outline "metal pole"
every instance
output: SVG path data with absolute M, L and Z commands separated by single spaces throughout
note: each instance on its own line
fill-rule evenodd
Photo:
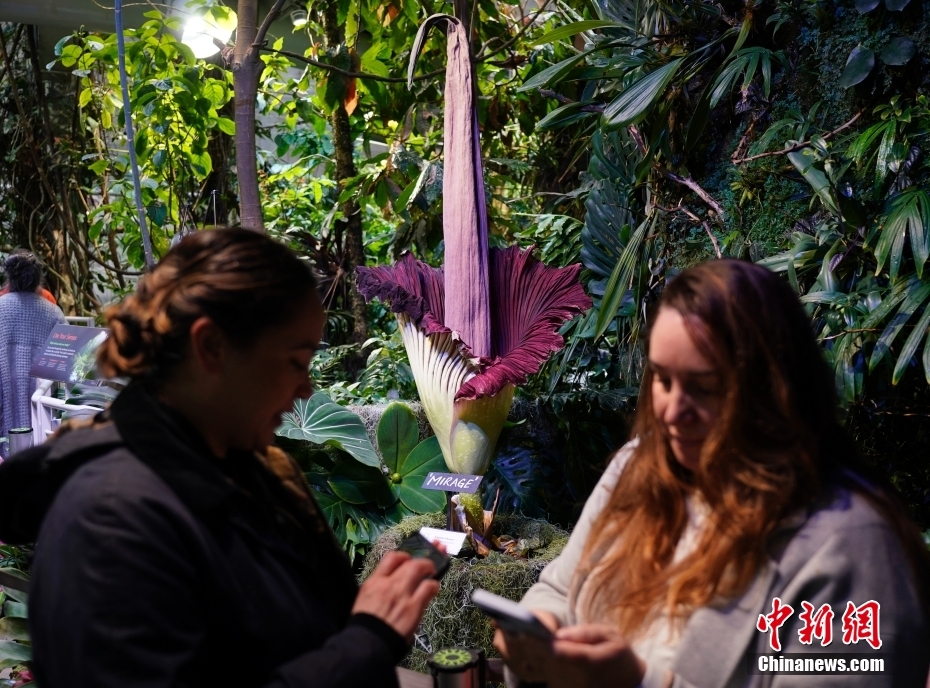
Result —
M 134 191 L 135 202 L 143 243 L 144 255 L 147 267 L 151 270 L 155 266 L 150 235 L 148 230 L 141 193 L 141 185 L 136 154 L 134 144 L 135 143 L 125 60 L 125 46 L 122 21 L 122 0 L 115 0 L 115 18 L 118 47 L 118 59 L 126 133 L 127 137 Z

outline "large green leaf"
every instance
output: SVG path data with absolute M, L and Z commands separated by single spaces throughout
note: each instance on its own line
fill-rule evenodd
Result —
M 386 479 L 380 470 L 347 458 L 340 458 L 330 472 L 327 481 L 336 496 L 351 504 L 362 504 L 374 502 L 380 507 L 387 507 L 395 501 L 388 488 Z
M 900 353 L 893 372 L 892 380 L 893 384 L 897 384 L 900 380 L 909 364 L 913 358 L 921 341 L 924 340 L 928 332 L 928 325 L 930 325 L 930 308 L 925 305 L 923 313 L 912 331 L 905 342 Z
M 646 218 L 631 236 L 620 259 L 617 263 L 608 281 L 598 314 L 596 324 L 595 339 L 600 338 L 607 330 L 616 316 L 631 281 L 634 269 L 638 261 L 639 253 L 648 229 L 654 226 L 656 215 L 652 219 Z
M 30 661 L 32 658 L 31 646 L 17 642 L 4 640 L 0 640 L 0 660 Z
M 345 547 L 353 543 L 357 544 L 374 542 L 387 525 L 386 521 L 379 514 L 361 509 L 325 492 L 315 490 L 314 496 L 320 508 L 341 545 Z
M 804 148 L 798 151 L 794 151 L 787 154 L 788 159 L 802 175 L 827 208 L 836 215 L 840 214 L 839 208 L 834 197 L 828 178 L 818 163 L 814 151 L 810 148 Z
M 371 443 L 361 420 L 357 415 L 332 401 L 326 394 L 316 393 L 308 400 L 298 400 L 292 412 L 285 414 L 281 426 L 276 430 L 276 434 L 288 438 L 329 445 L 344 450 L 366 466 L 379 467 L 380 463 L 377 453 Z
M 550 43 L 570 37 L 582 32 L 606 28 L 616 28 L 623 29 L 627 27 L 624 24 L 608 20 L 584 20 L 561 26 L 525 44 L 530 47 Z
M 909 287 L 906 291 L 906 295 L 898 310 L 883 332 L 876 343 L 869 361 L 869 371 L 873 370 L 890 350 L 891 346 L 904 326 L 918 308 L 923 305 L 930 295 L 930 284 L 914 279 L 909 281 Z
M 0 619 L 0 640 L 30 641 L 30 638 L 27 619 L 18 617 L 5 617 Z
M 852 50 L 848 58 L 842 74 L 839 81 L 839 85 L 844 88 L 849 88 L 860 83 L 866 79 L 872 71 L 875 65 L 875 54 L 873 50 L 863 47 L 859 45 Z
M 377 428 L 378 448 L 390 474 L 396 473 L 407 457 L 419 443 L 419 428 L 416 417 L 412 411 L 405 404 L 394 402 L 387 406 L 382 415 Z
M 903 257 L 903 251 L 905 234 L 909 237 L 918 278 L 922 277 L 924 266 L 930 254 L 930 235 L 927 230 L 930 225 L 930 196 L 924 189 L 913 186 L 891 198 L 886 205 L 884 220 L 875 249 L 877 272 L 881 271 L 887 259 L 890 264 L 889 273 L 893 281 L 897 277 Z
M 894 66 L 899 66 L 907 64 L 915 56 L 917 49 L 916 43 L 910 39 L 902 37 L 897 37 L 890 40 L 880 54 L 880 59 L 884 64 Z
M 683 63 L 684 58 L 678 58 L 651 72 L 626 88 L 615 100 L 608 105 L 603 114 L 604 125 L 609 128 L 625 127 L 637 123 L 643 119 L 662 94 Z
M 541 71 L 531 77 L 523 84 L 516 89 L 518 92 L 534 90 L 539 88 L 543 88 L 560 81 L 585 57 L 587 53 L 580 53 L 564 60 Z
M 437 437 L 432 436 L 418 445 L 404 458 L 391 482 L 391 491 L 407 508 L 417 513 L 428 513 L 442 510 L 446 502 L 444 492 L 435 490 L 424 490 L 422 486 L 427 474 L 431 472 L 442 472 L 447 469 Z

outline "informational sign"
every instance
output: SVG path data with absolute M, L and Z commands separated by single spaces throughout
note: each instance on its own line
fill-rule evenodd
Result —
M 39 378 L 75 383 L 94 378 L 97 350 L 109 334 L 107 329 L 66 325 L 55 325 L 41 353 L 33 360 L 30 375 Z
M 478 475 L 457 474 L 429 472 L 422 486 L 423 489 L 438 490 L 449 492 L 466 493 L 476 493 L 483 477 Z
M 431 542 L 439 542 L 445 545 L 447 553 L 451 556 L 455 556 L 460 553 L 466 537 L 465 533 L 427 527 L 424 527 L 418 532 Z

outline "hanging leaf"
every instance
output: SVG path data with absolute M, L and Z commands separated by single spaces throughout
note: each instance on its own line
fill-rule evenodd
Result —
M 583 104 L 575 102 L 564 105 L 550 112 L 536 124 L 536 130 L 541 131 L 558 129 L 583 119 L 591 116 L 591 113 L 582 110 Z
M 640 122 L 663 93 L 683 62 L 683 58 L 679 58 L 651 72 L 628 87 L 611 103 L 607 107 L 603 115 L 603 120 L 606 127 L 613 128 L 625 127 Z
M 881 60 L 885 65 L 898 66 L 905 65 L 915 56 L 917 48 L 915 42 L 910 39 L 902 37 L 892 38 L 879 55 Z
M 524 503 L 532 497 L 540 473 L 539 458 L 535 452 L 526 447 L 504 447 L 496 458 L 486 478 L 484 488 L 484 507 L 490 510 L 497 495 L 498 488 L 500 488 L 499 504 L 502 512 L 527 513 Z
M 350 544 L 350 540 L 357 542 L 373 542 L 388 525 L 379 514 L 365 511 L 334 496 L 315 488 L 314 496 L 320 508 L 341 545 L 345 547 Z
M 847 60 L 846 65 L 839 81 L 840 86 L 847 89 L 860 83 L 866 79 L 872 71 L 875 65 L 875 54 L 873 50 L 867 48 L 863 48 L 861 44 L 852 50 Z
M 368 437 L 361 419 L 355 414 L 332 401 L 326 394 L 317 393 L 307 400 L 297 400 L 293 412 L 285 414 L 280 427 L 276 430 L 276 434 L 291 439 L 303 440 L 317 444 L 325 444 L 345 451 L 363 464 L 373 467 L 380 467 L 380 460 Z

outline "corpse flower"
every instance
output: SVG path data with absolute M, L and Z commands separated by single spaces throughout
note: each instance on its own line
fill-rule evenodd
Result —
M 460 21 L 448 15 L 433 15 L 418 30 L 407 76 L 412 79 L 417 58 L 430 28 L 443 21 L 447 27 L 447 55 L 444 128 L 443 221 L 445 260 L 443 268 L 432 268 L 407 254 L 395 265 L 358 269 L 358 288 L 366 299 L 381 298 L 396 315 L 424 411 L 437 437 L 447 466 L 454 472 L 481 475 L 487 470 L 512 402 L 515 386 L 537 371 L 550 354 L 564 346 L 558 330 L 566 320 L 592 306 L 577 277 L 582 267 L 550 268 L 533 257 L 531 249 L 488 250 L 488 226 L 475 98 L 474 73 L 466 33 Z

